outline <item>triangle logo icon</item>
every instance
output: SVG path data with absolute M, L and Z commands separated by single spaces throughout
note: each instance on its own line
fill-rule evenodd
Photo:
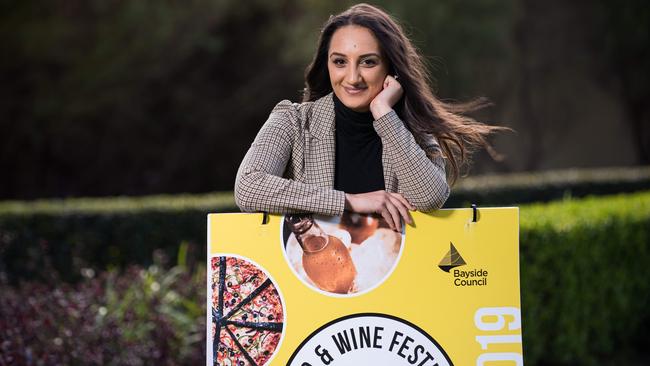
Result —
M 460 254 L 455 247 L 451 241 L 450 244 L 450 249 L 440 262 L 438 266 L 442 271 L 448 272 L 452 269 L 459 266 L 465 265 L 466 263 Z

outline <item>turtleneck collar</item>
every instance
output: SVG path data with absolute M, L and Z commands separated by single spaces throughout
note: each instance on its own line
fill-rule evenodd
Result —
M 337 120 L 347 124 L 351 124 L 356 126 L 361 127 L 373 128 L 372 123 L 374 120 L 372 113 L 370 111 L 366 112 L 358 112 L 351 109 L 344 105 L 342 101 L 341 102 L 334 92 L 333 94 L 332 92 L 335 109 Z
M 347 107 L 333 94 L 335 117 L 335 131 L 336 143 L 334 188 L 349 193 L 362 193 L 385 189 L 382 155 L 383 151 L 382 142 L 373 125 L 374 119 L 371 112 L 356 112 Z

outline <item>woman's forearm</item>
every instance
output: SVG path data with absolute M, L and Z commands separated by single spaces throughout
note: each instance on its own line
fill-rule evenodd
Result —
M 257 211 L 262 211 L 276 213 L 290 213 L 307 212 L 333 216 L 342 214 L 345 206 L 345 194 L 341 191 L 319 187 L 280 177 L 264 171 L 249 170 L 242 164 L 235 185 L 235 202 L 244 211 L 252 212 Z

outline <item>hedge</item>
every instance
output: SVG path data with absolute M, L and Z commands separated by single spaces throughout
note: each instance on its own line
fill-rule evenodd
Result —
M 610 364 L 634 364 L 626 358 L 629 353 L 643 353 L 647 365 L 650 342 L 646 334 L 650 319 L 650 208 L 650 190 L 642 193 L 529 205 L 521 208 L 520 249 L 522 303 L 525 358 L 528 365 L 602 365 L 613 356 L 623 357 Z
M 566 200 L 545 204 L 526 205 L 521 208 L 520 244 L 524 356 L 527 365 L 590 365 L 647 364 L 650 342 L 644 332 L 650 324 L 650 269 L 650 191 L 631 194 Z M 189 222 L 175 221 L 172 207 L 149 208 L 145 211 L 151 223 L 149 227 L 161 238 L 167 235 L 177 235 L 170 240 L 190 240 L 190 235 L 173 234 L 178 225 L 189 225 L 191 218 L 184 218 Z M 126 222 L 125 218 L 115 219 L 113 215 L 95 216 L 95 220 L 104 220 L 105 229 L 110 229 L 113 222 Z M 204 248 L 205 221 L 203 217 L 197 225 L 197 243 Z M 83 212 L 67 213 L 74 216 L 61 221 L 61 225 L 73 222 L 82 225 Z M 200 307 L 203 297 L 198 285 L 196 294 L 185 294 L 186 298 L 195 300 Z M 84 248 L 76 248 L 79 256 L 91 254 L 101 256 Z M 5 246 L 3 257 L 16 261 L 9 253 L 12 249 Z M 140 234 L 140 227 L 134 223 L 130 230 Z M 96 239 L 94 250 L 102 251 L 99 239 Z M 13 234 L 3 229 L 3 241 Z M 47 269 L 41 269 L 39 273 L 54 273 Z M 22 287 L 25 293 L 29 293 L 32 287 Z M 18 312 L 20 306 L 9 307 Z M 3 293 L 10 293 L 3 284 Z M 22 265 L 16 263 L 13 269 L 18 269 Z M 207 197 L 201 202 L 206 203 L 211 199 Z M 55 247 L 50 243 L 44 247 Z M 162 225 L 155 230 L 155 224 Z M 75 259 L 83 262 L 89 259 Z M 154 220 L 156 213 L 161 216 Z
M 453 188 L 451 194 L 444 207 L 468 207 L 472 202 L 480 206 L 497 206 L 518 205 L 535 202 L 547 202 L 570 197 L 577 198 L 589 195 L 603 195 L 650 190 L 650 166 L 645 167 L 554 170 L 529 173 L 519 173 L 477 176 L 461 179 Z
M 72 281 L 80 278 L 81 269 L 88 267 L 100 268 L 121 267 L 130 263 L 150 264 L 153 249 L 162 249 L 173 258 L 179 243 L 186 242 L 190 244 L 190 258 L 202 258 L 205 254 L 205 215 L 210 212 L 229 212 L 238 211 L 231 192 L 220 192 L 209 194 L 147 196 L 143 197 L 79 198 L 59 200 L 17 201 L 0 202 L 0 272 L 6 273 L 12 281 L 22 278 L 39 278 L 57 273 L 63 280 Z M 650 189 L 650 167 L 555 171 L 539 173 L 476 177 L 464 179 L 452 190 L 452 195 L 444 207 L 467 207 L 470 202 L 483 206 L 520 204 L 532 200 L 545 200 L 561 197 L 578 197 L 588 193 L 599 194 Z
M 45 200 L 30 202 L 0 202 L 0 272 L 4 272 L 13 283 L 22 278 L 45 279 L 56 276 L 65 281 L 74 281 L 80 279 L 84 268 L 102 269 L 115 267 L 120 268 L 133 263 L 148 265 L 152 260 L 151 253 L 156 249 L 161 249 L 174 260 L 179 243 L 189 243 L 189 261 L 205 257 L 206 215 L 211 212 L 226 212 L 236 210 L 232 194 L 227 192 L 201 195 L 154 196 L 135 198 L 130 197 L 54 200 Z

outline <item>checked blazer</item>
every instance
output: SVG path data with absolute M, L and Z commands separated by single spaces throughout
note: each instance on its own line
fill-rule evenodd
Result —
M 239 167 L 235 184 L 235 203 L 244 211 L 263 211 L 275 213 L 287 213 L 308 212 L 326 215 L 342 215 L 345 204 L 345 193 L 334 189 L 335 159 L 335 115 L 333 98 L 331 93 L 313 102 L 295 103 L 285 100 L 278 103 L 259 132 Z M 382 142 L 382 160 L 386 191 L 400 193 L 419 210 L 427 211 L 441 207 L 449 195 L 449 187 L 446 180 L 445 164 L 437 141 L 432 137 L 420 146 L 395 112 L 391 111 L 372 123 Z M 429 159 L 426 152 L 434 153 L 435 158 Z

